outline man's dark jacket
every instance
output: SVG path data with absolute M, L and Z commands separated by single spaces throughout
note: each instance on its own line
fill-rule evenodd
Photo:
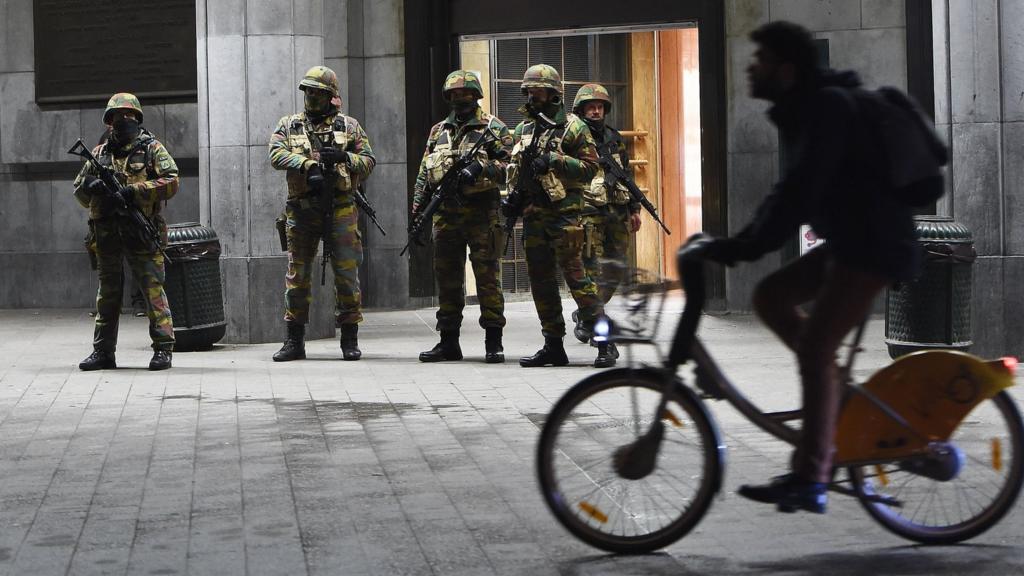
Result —
M 790 238 L 795 237 L 801 224 L 809 223 L 841 263 L 873 272 L 894 280 L 910 280 L 917 272 L 920 256 L 910 207 L 894 196 L 880 181 L 881 168 L 867 161 L 869 147 L 881 145 L 870 140 L 850 90 L 860 88 L 861 82 L 855 73 L 827 71 L 810 86 L 795 90 L 769 110 L 769 117 L 779 130 L 785 152 L 784 176 L 759 208 L 753 221 L 736 236 L 747 246 L 747 260 L 778 249 Z

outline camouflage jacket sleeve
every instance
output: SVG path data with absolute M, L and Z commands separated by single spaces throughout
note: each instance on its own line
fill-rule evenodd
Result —
M 349 123 L 348 129 L 350 136 L 349 143 L 346 149 L 348 156 L 350 170 L 364 180 L 370 175 L 375 166 L 376 162 L 368 136 L 359 123 L 353 118 L 347 117 L 345 122 Z
M 429 135 L 419 167 L 413 190 L 413 205 L 417 207 L 423 207 L 428 202 L 427 179 L 427 158 L 432 153 L 441 132 L 443 123 L 438 123 L 433 126 Z
M 84 181 L 87 176 L 91 175 L 95 176 L 97 173 L 90 162 L 85 162 L 80 170 L 73 183 L 74 190 L 73 194 L 75 198 L 82 207 L 86 208 L 90 208 L 90 195 L 84 190 Z M 94 157 L 98 156 L 103 146 L 96 146 L 92 151 Z
M 269 157 L 273 167 L 280 170 L 297 170 L 303 173 L 316 162 L 302 154 L 293 152 L 288 145 L 290 126 L 293 116 L 285 116 L 279 120 L 276 130 L 271 136 L 269 144 Z
M 484 166 L 482 176 L 494 182 L 504 182 L 505 180 L 508 162 L 513 144 L 513 138 L 506 125 L 495 117 L 491 128 L 500 140 L 491 142 L 488 146 L 488 161 Z
M 595 142 L 588 127 L 579 118 L 569 118 L 566 123 L 564 136 L 559 150 L 550 152 L 549 161 L 551 168 L 558 177 L 583 182 L 588 182 L 594 178 L 598 169 L 598 156 Z
M 165 147 L 158 141 L 154 139 L 149 145 L 150 164 L 147 168 L 148 173 L 154 176 L 150 179 L 133 185 L 136 193 L 136 203 L 140 205 L 153 205 L 161 201 L 166 201 L 175 195 L 179 186 L 179 178 L 177 165 Z

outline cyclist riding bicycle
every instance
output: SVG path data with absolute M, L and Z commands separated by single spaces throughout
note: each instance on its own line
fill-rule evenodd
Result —
M 734 237 L 707 240 L 703 249 L 708 259 L 732 266 L 738 261 L 751 261 L 778 249 L 797 233 L 801 224 L 808 223 L 826 243 L 764 278 L 755 289 L 752 306 L 760 318 L 797 355 L 803 394 L 803 431 L 792 460 L 792 471 L 766 485 L 743 485 L 738 493 L 755 501 L 778 504 L 780 508 L 826 512 L 826 487 L 832 476 L 833 440 L 840 401 L 840 382 L 835 356 L 844 336 L 866 318 L 878 293 L 890 283 L 912 278 L 921 262 L 910 207 L 886 191 L 879 178 L 880 170 L 865 159 L 870 142 L 848 90 L 861 86 L 855 73 L 820 69 L 812 36 L 805 28 L 780 20 L 763 26 L 749 35 L 758 48 L 747 70 L 750 96 L 774 103 L 767 116 L 779 129 L 784 150 L 783 176 L 760 206 L 752 222 Z

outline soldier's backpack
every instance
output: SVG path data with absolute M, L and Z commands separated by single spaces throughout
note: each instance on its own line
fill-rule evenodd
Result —
M 880 181 L 897 197 L 909 206 L 918 207 L 925 206 L 939 199 L 945 191 L 942 169 L 949 161 L 949 154 L 946 146 L 937 135 L 931 122 L 917 103 L 901 90 L 891 87 L 883 87 L 877 90 L 854 89 L 846 90 L 852 97 L 867 130 L 867 161 L 879 171 Z

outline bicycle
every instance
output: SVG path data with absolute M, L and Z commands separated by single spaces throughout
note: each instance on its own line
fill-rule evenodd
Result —
M 642 553 L 665 547 L 686 535 L 706 513 L 724 478 L 725 445 L 704 400 L 725 400 L 762 430 L 792 445 L 799 439 L 800 411 L 762 412 L 726 378 L 696 334 L 705 299 L 704 264 L 686 243 L 679 253 L 679 265 L 686 301 L 667 356 L 663 355 L 654 338 L 665 301 L 666 283 L 634 282 L 621 293 L 628 315 L 618 327 L 603 317 L 595 327 L 595 334 L 627 347 L 627 366 L 603 371 L 577 383 L 558 400 L 545 421 L 538 444 L 537 469 L 543 498 L 559 522 L 580 540 L 603 550 L 619 553 Z M 897 359 L 857 386 L 850 373 L 865 329 L 863 323 L 855 332 L 839 372 L 844 393 L 835 440 L 836 453 L 831 492 L 856 497 L 872 518 L 897 535 L 923 544 L 949 544 L 975 537 L 995 525 L 1012 507 L 1024 479 L 1024 431 L 1020 411 L 1005 389 L 1013 385 L 1015 358 L 986 361 L 962 352 L 933 350 L 916 352 Z M 660 365 L 633 365 L 630 345 L 654 345 Z M 676 372 L 680 366 L 693 365 L 693 385 L 688 385 Z

